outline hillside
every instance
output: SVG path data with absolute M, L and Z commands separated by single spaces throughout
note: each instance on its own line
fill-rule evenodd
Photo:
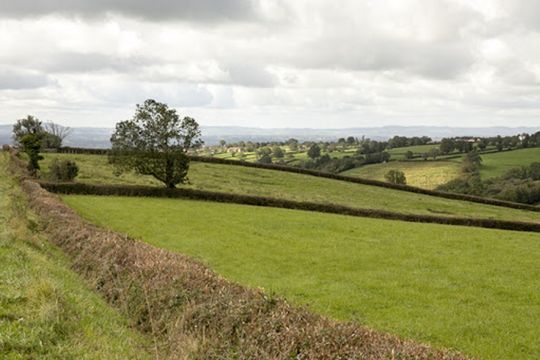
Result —
M 160 247 L 187 254 L 203 261 L 225 277 L 253 287 L 261 287 L 270 293 L 276 293 L 300 304 L 307 304 L 316 311 L 340 319 L 352 319 L 376 328 L 439 346 L 454 348 L 469 354 L 492 359 L 516 359 L 531 358 L 540 351 L 537 340 L 540 333 L 535 321 L 540 315 L 538 286 L 539 270 L 537 265 L 540 254 L 540 235 L 536 234 L 359 218 L 299 211 L 170 199 L 79 196 L 63 196 L 64 201 L 93 223 L 125 233 Z
M 527 149 L 522 149 L 482 155 L 483 162 L 480 171 L 481 177 L 484 179 L 500 176 L 512 168 L 516 168 L 522 166 L 526 166 L 534 162 L 540 162 L 540 148 L 529 148 Z
M 5 170 L 5 153 L 0 154 L 0 359 L 148 359 L 153 358 L 148 351 L 150 342 L 131 328 L 128 323 L 119 313 L 108 306 L 103 299 L 89 289 L 80 277 L 70 270 L 71 263 L 57 248 L 49 244 L 47 239 L 38 232 L 35 217 L 27 213 L 25 201 L 16 186 L 8 177 Z
M 429 189 L 434 189 L 438 186 L 456 178 L 460 176 L 460 159 L 452 159 L 454 160 L 424 161 L 421 160 L 404 162 L 400 161 L 392 161 L 387 163 L 368 165 L 349 170 L 342 173 L 342 175 L 359 177 L 374 180 L 385 181 L 384 175 L 391 170 L 398 170 L 403 171 L 406 177 L 408 185 Z
M 193 162 L 190 167 L 188 188 L 253 195 L 257 195 L 296 200 L 337 204 L 354 207 L 395 211 L 412 214 L 439 214 L 444 216 L 490 218 L 519 221 L 540 222 L 540 217 L 538 213 L 462 201 L 452 200 L 373 186 L 350 183 L 340 181 L 278 171 L 217 164 L 201 163 Z M 47 165 L 55 158 L 67 158 L 74 159 L 80 167 L 78 181 L 102 184 L 118 183 L 123 184 L 161 185 L 151 177 L 128 174 L 117 177 L 113 174 L 113 169 L 107 162 L 106 156 L 94 155 L 46 154 L 42 166 L 46 174 Z

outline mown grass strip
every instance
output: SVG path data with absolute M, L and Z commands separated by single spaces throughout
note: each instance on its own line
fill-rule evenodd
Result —
M 183 198 L 250 205 L 313 211 L 345 215 L 417 222 L 432 223 L 451 225 L 470 226 L 508 230 L 536 232 L 540 232 L 540 224 L 523 222 L 474 218 L 446 217 L 442 216 L 407 214 L 381 210 L 355 208 L 332 204 L 327 204 L 281 199 L 268 197 L 234 194 L 181 188 L 171 189 L 160 187 L 121 185 L 100 185 L 80 183 L 60 183 L 40 182 L 41 186 L 51 192 L 64 194 L 137 196 L 176 198 Z

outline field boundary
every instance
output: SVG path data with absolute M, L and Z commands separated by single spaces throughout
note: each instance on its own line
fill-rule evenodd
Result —
M 211 359 L 234 358 L 283 359 L 326 359 L 330 358 L 371 359 L 388 358 L 450 360 L 466 359 L 465 355 L 445 350 L 440 350 L 349 322 L 338 322 L 311 312 L 306 309 L 292 306 L 282 299 L 268 296 L 258 289 L 250 289 L 224 279 L 200 263 L 188 257 L 136 241 L 122 234 L 100 228 L 84 220 L 56 196 L 46 191 L 35 181 L 21 179 L 21 187 L 28 197 L 30 206 L 42 220 L 43 232 L 72 258 L 74 270 L 80 274 L 110 303 L 130 318 L 139 330 L 153 336 L 156 342 L 156 354 L 161 358 L 200 358 Z M 15 175 L 21 175 L 15 163 L 13 169 Z
M 460 194 L 420 188 L 407 185 L 394 184 L 381 181 L 343 175 L 328 173 L 320 171 L 305 169 L 289 166 L 274 164 L 262 164 L 243 161 L 191 155 L 190 157 L 191 161 L 206 163 L 220 164 L 281 171 L 306 175 L 365 185 L 375 186 L 425 195 L 455 200 L 465 201 L 495 206 L 538 212 L 540 212 L 540 207 L 501 200 L 486 198 L 470 195 Z M 62 148 L 58 153 L 106 155 L 110 151 L 106 149 Z
M 409 214 L 374 209 L 356 208 L 339 205 L 308 202 L 249 195 L 244 195 L 182 188 L 172 189 L 161 187 L 126 185 L 101 185 L 82 183 L 64 183 L 38 182 L 42 187 L 50 192 L 64 194 L 119 196 L 149 197 L 179 198 L 258 206 L 302 210 L 353 216 L 426 223 L 432 223 L 449 225 L 468 226 L 495 229 L 535 232 L 540 232 L 540 224 L 524 222 L 475 218 L 450 217 L 431 215 Z

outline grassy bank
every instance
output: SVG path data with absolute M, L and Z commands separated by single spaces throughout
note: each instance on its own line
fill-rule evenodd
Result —
M 97 295 L 87 288 L 79 277 L 69 269 L 70 263 L 61 252 L 40 236 L 34 219 L 27 213 L 26 204 L 15 184 L 9 179 L 5 171 L 5 154 L 0 154 L 0 359 L 141 359 L 152 358 L 146 350 L 150 345 L 147 340 L 131 329 L 126 321 Z
M 539 278 L 540 235 L 534 234 L 347 217 L 288 210 L 181 200 L 78 196 L 65 196 L 64 200 L 85 217 L 96 223 L 131 235 L 158 246 L 190 255 L 202 260 L 228 278 L 283 295 L 297 303 L 308 304 L 317 311 L 341 319 L 354 319 L 373 327 L 436 345 L 455 348 L 470 354 L 496 359 L 515 359 L 534 358 L 540 351 L 538 342 L 540 314 Z
M 350 183 L 304 175 L 270 170 L 226 165 L 194 162 L 190 168 L 189 175 L 190 183 L 186 187 L 195 189 L 280 198 L 302 201 L 329 203 L 361 208 L 387 210 L 413 214 L 439 215 L 459 217 L 471 217 L 532 222 L 540 222 L 540 216 L 533 212 L 479 204 L 465 201 L 452 200 L 373 186 Z M 113 169 L 107 162 L 106 156 L 94 155 L 46 154 L 43 163 L 44 170 L 55 157 L 74 159 L 80 166 L 78 181 L 101 184 L 134 184 L 163 186 L 151 177 L 132 174 L 125 174 L 119 177 L 113 176 Z

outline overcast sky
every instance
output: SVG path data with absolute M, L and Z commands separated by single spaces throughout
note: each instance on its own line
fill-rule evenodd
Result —
M 503 126 L 540 126 L 540 1 L 533 0 L 145 0 L 0 0 L 0 124 L 10 123 L 28 114 L 72 126 L 110 126 L 131 116 L 136 105 L 151 97 L 177 108 L 181 114 L 193 116 L 203 125 L 231 125 L 269 127 L 313 127 L 327 128 L 396 125 Z

